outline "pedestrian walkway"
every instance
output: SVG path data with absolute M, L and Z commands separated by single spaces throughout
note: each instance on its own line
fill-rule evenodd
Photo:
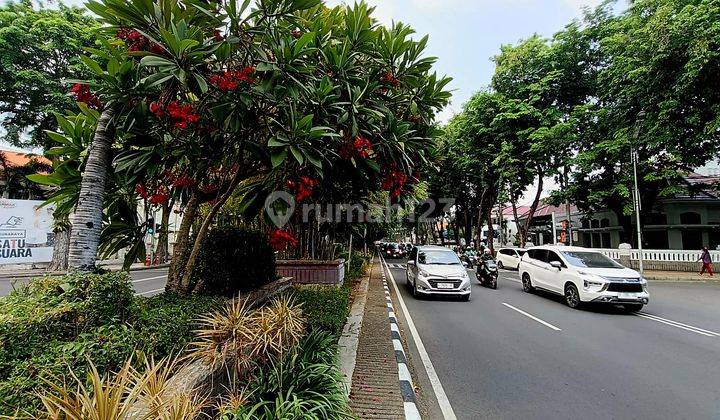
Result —
M 720 281 L 720 273 L 712 277 L 706 274 L 701 276 L 696 272 L 687 272 L 665 271 L 658 271 L 646 270 L 644 273 L 644 277 L 649 280 L 653 281 L 696 282 L 710 282 L 708 281 L 716 282 Z
M 404 412 L 404 403 L 400 390 L 398 368 L 395 352 L 393 345 L 384 286 L 382 280 L 382 268 L 380 262 L 376 260 L 370 275 L 368 294 L 359 339 L 355 369 L 353 375 L 350 396 L 350 405 L 356 415 L 361 419 L 405 419 Z

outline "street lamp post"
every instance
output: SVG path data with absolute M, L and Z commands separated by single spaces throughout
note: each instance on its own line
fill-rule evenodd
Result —
M 633 187 L 634 208 L 636 217 L 637 235 L 638 247 L 639 253 L 638 266 L 640 275 L 644 276 L 642 235 L 641 218 L 640 213 L 642 209 L 641 206 L 640 194 L 638 182 L 637 167 L 639 158 L 637 150 L 637 141 L 640 135 L 640 123 L 644 117 L 644 111 L 642 111 L 638 114 L 631 153 L 631 158 L 633 166 L 634 188 Z

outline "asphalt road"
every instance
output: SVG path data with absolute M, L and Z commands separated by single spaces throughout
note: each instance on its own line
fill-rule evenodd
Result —
M 130 272 L 131 280 L 136 291 L 136 294 L 144 296 L 150 296 L 163 292 L 167 278 L 168 268 L 161 268 L 159 269 L 153 269 L 133 271 Z M 4 296 L 8 294 L 16 287 L 31 280 L 30 278 L 14 278 L 8 275 L 0 275 L 0 296 Z
M 460 419 L 720 419 L 720 284 L 662 283 L 650 282 L 651 303 L 643 310 L 644 316 L 624 314 L 617 309 L 605 307 L 575 310 L 566 307 L 561 298 L 546 294 L 528 294 L 523 292 L 516 272 L 502 271 L 498 290 L 485 289 L 474 282 L 472 299 L 468 303 L 438 298 L 415 300 L 405 286 L 405 270 L 400 268 L 390 269 L 455 414 Z M 425 374 L 414 344 L 410 354 L 416 369 Z M 429 418 L 439 418 L 439 409 L 431 407 Z M 421 378 L 422 395 L 432 393 Z M 390 266 L 400 266 L 400 260 L 388 260 Z

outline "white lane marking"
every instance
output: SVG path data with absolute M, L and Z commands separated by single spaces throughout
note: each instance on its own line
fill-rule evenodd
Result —
M 139 283 L 147 281 L 155 280 L 160 279 L 167 278 L 167 275 L 162 275 L 164 276 L 159 276 L 134 280 L 130 281 L 133 283 Z
M 507 307 L 533 320 L 546 326 L 551 329 L 555 330 L 556 331 L 562 331 L 561 329 L 547 322 L 528 313 L 509 304 L 503 302 L 502 304 Z
M 652 315 L 645 313 L 642 312 L 634 314 L 640 317 L 658 322 L 678 328 L 696 333 L 702 335 L 710 337 L 720 337 L 720 333 L 696 327 L 671 320 Z
M 456 420 L 457 418 L 451 406 L 448 398 L 422 341 L 412 319 L 402 296 L 391 272 L 383 257 L 381 259 L 386 268 L 399 303 L 409 329 L 417 348 L 439 405 L 445 420 Z
M 145 295 L 153 293 L 162 292 L 166 289 L 163 288 L 161 289 L 152 290 L 148 291 L 139 293 L 136 295 Z

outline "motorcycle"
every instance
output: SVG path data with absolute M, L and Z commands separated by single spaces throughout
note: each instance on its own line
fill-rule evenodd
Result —
M 479 263 L 477 271 L 477 277 L 481 285 L 494 289 L 497 289 L 498 272 L 498 268 L 496 263 L 493 259 L 489 259 Z
M 459 255 L 460 259 L 467 268 L 473 269 L 477 262 L 477 257 L 472 255 L 463 254 Z

